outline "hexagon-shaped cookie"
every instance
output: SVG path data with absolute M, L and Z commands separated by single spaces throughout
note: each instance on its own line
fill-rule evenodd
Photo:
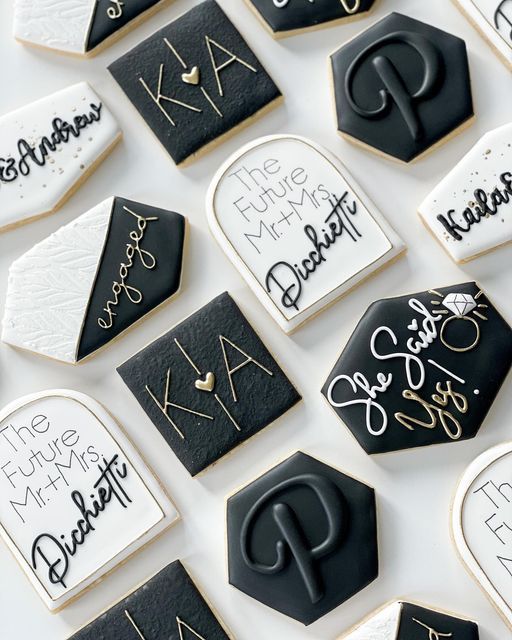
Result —
M 456 133 L 470 123 L 474 115 L 466 46 L 463 40 L 432 26 L 398 13 L 391 13 L 351 40 L 331 55 L 332 78 L 338 129 L 341 135 L 369 149 L 404 162 L 410 162 Z
M 512 329 L 474 281 L 374 302 L 361 319 L 322 389 L 322 393 L 368 454 L 374 454 L 472 438 L 476 435 L 512 365 Z
M 372 582 L 378 576 L 378 558 L 375 495 L 371 487 L 301 452 L 297 452 L 230 497 L 227 502 L 227 531 L 229 582 L 238 589 L 266 605 L 307 625 L 329 612 Z

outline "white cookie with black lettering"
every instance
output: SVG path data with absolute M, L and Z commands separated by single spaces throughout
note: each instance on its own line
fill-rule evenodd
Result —
M 206 199 L 207 216 L 212 233 L 267 310 L 286 333 L 290 333 L 317 313 L 405 252 L 405 245 L 336 157 L 312 141 L 295 135 L 276 135 L 258 139 L 243 147 L 222 165 L 212 180 Z
M 477 143 L 448 174 L 421 204 L 418 210 L 421 217 L 434 236 L 454 260 L 459 263 L 466 262 L 509 242 L 512 240 L 512 122 L 486 133 Z
M 45 391 L 23 397 L 6 406 L 0 413 L 0 535 L 48 608 L 53 611 L 61 609 L 134 553 L 139 550 L 179 519 L 178 513 L 168 496 L 121 428 L 104 407 L 90 397 L 75 391 L 58 389 Z

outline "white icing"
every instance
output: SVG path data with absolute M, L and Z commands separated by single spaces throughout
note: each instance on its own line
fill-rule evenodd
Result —
M 14 34 L 16 38 L 37 45 L 72 53 L 84 54 L 86 50 L 87 40 L 95 7 L 97 0 L 15 0 L 14 7 Z
M 360 625 L 343 637 L 343 640 L 397 640 L 402 604 L 401 602 L 395 602 L 390 604 L 365 621 Z
M 104 408 L 88 396 L 72 391 L 55 390 L 23 397 L 0 412 L 0 532 L 47 606 L 52 609 L 61 607 L 176 520 L 178 516 L 175 508 L 120 428 Z M 48 565 L 37 550 L 34 569 L 32 553 L 36 539 L 43 534 L 49 534 L 62 543 L 72 544 L 70 534 L 84 516 L 82 510 L 72 499 L 72 491 L 80 492 L 86 509 L 94 510 L 92 494 L 100 501 L 98 487 L 93 487 L 98 480 L 108 493 L 113 486 L 115 490 L 98 516 L 89 519 L 95 530 L 85 531 L 85 541 L 76 547 L 75 553 L 66 556 L 49 537 L 39 538 L 39 546 L 50 563 L 62 560 L 56 566 L 52 583 Z M 126 473 L 101 479 L 106 461 L 111 462 L 116 455 L 118 464 L 110 467 Z
M 512 0 L 456 0 L 461 7 L 492 45 L 493 45 L 508 64 L 512 64 Z M 495 14 L 499 8 L 502 13 L 495 19 Z
M 87 83 L 83 82 L 67 88 L 1 117 L 0 122 L 0 169 L 5 177 L 8 173 L 8 161 L 12 158 L 19 159 L 18 141 L 23 138 L 33 147 L 40 143 L 43 136 L 51 137 L 53 120 L 57 117 L 72 124 L 74 117 L 91 112 L 90 104 L 101 105 L 100 119 L 81 129 L 79 137 L 69 136 L 68 142 L 59 144 L 54 152 L 50 152 L 43 167 L 28 159 L 30 170 L 27 176 L 19 172 L 16 178 L 10 181 L 0 180 L 0 229 L 55 210 L 94 164 L 113 144 L 120 135 L 120 130 L 113 116 L 101 99 Z
M 358 186 L 337 159 L 316 144 L 295 136 L 272 136 L 257 140 L 241 149 L 221 167 L 212 181 L 207 198 L 208 219 L 213 234 L 270 313 L 285 331 L 290 331 L 399 254 L 404 248 L 402 242 L 363 194 Z M 325 220 L 333 209 L 333 204 L 345 194 L 343 204 L 330 219 L 335 230 L 343 230 L 323 253 L 324 258 L 308 278 L 297 278 L 294 264 L 300 264 L 316 249 L 312 240 L 305 232 L 306 225 L 314 228 L 319 241 L 324 241 L 324 228 L 331 236 L 332 230 Z M 281 287 L 290 288 L 290 298 L 284 305 Z M 290 267 L 281 266 L 272 271 L 272 266 L 284 260 Z M 296 300 L 299 279 L 302 292 Z
M 490 449 L 476 459 L 465 472 L 456 491 L 452 513 L 452 528 L 454 541 L 460 556 L 467 567 L 510 625 L 512 621 L 512 483 L 511 479 L 512 457 L 512 443 L 505 443 Z
M 2 340 L 14 346 L 21 347 L 58 360 L 75 363 L 83 324 L 106 238 L 114 198 L 109 198 L 61 228 L 16 260 L 10 267 L 3 323 Z
M 466 228 L 462 215 L 467 206 L 475 210 L 474 190 L 483 189 L 488 196 L 497 187 L 504 193 L 505 187 L 499 176 L 508 171 L 512 181 L 512 124 L 509 123 L 485 134 L 479 141 L 430 194 L 419 207 L 419 213 L 440 243 L 456 261 L 460 262 L 469 260 L 504 243 L 512 240 L 512 194 L 508 195 L 509 202 L 500 204 L 495 215 L 488 215 L 475 224 L 465 233 L 459 233 L 461 240 L 456 239 L 437 218 L 440 214 L 446 219 L 449 211 L 454 209 L 453 220 Z

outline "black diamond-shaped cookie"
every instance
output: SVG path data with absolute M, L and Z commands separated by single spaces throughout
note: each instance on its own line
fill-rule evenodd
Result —
M 378 576 L 378 556 L 376 514 L 374 490 L 361 482 L 301 452 L 299 451 L 227 499 L 227 531 L 229 580 L 232 585 L 257 600 L 307 625 L 313 622 L 345 601 L 373 581 Z
M 223 640 L 229 640 L 229 635 L 210 608 L 181 562 L 177 560 L 166 567 L 130 594 L 73 635 L 69 640 Z
M 450 638 L 454 640 L 479 640 L 478 625 L 474 622 L 448 614 L 427 606 L 401 601 L 396 601 L 388 604 L 376 611 L 345 634 L 341 636 L 338 640 L 441 640 Z
M 372 9 L 376 0 L 319 0 L 315 2 L 308 0 L 248 0 L 261 17 L 275 37 L 284 37 L 311 28 L 347 21 L 366 14 Z
M 331 55 L 332 74 L 338 129 L 342 135 L 371 149 L 404 162 L 411 161 L 467 124 L 474 115 L 466 47 L 463 40 L 432 26 L 398 13 L 391 13 L 347 43 Z
M 138 401 L 190 474 L 195 475 L 274 421 L 299 401 L 300 396 L 228 293 L 220 295 L 124 363 L 117 370 Z
M 282 94 L 243 38 L 219 6 L 214 0 L 206 0 L 154 34 L 109 66 L 110 72 L 176 163 L 180 164 L 278 100 Z
M 322 389 L 322 393 L 368 454 L 372 454 L 468 439 L 476 435 L 512 365 L 512 330 L 476 283 L 470 282 L 374 302 L 361 319 Z

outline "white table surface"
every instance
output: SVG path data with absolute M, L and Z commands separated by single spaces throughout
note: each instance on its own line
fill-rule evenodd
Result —
M 0 236 L 0 306 L 4 298 L 9 264 L 38 241 L 109 195 L 121 195 L 178 211 L 189 217 L 192 229 L 184 270 L 184 289 L 176 299 L 84 365 L 72 367 L 0 345 L 0 404 L 44 388 L 69 387 L 88 393 L 104 404 L 122 423 L 173 496 L 184 520 L 60 614 L 49 614 L 4 544 L 0 543 L 0 639 L 5 640 L 61 640 L 176 557 L 184 560 L 238 640 L 270 639 L 303 640 L 331 640 L 383 602 L 398 596 L 417 599 L 478 619 L 482 640 L 502 640 L 512 635 L 460 563 L 450 540 L 448 522 L 451 497 L 458 478 L 470 461 L 487 448 L 512 437 L 510 402 L 512 379 L 508 379 L 480 433 L 474 440 L 391 454 L 377 459 L 367 456 L 320 396 L 320 388 L 361 314 L 374 299 L 476 279 L 512 322 L 512 245 L 458 268 L 421 225 L 415 209 L 422 199 L 484 132 L 507 121 L 512 114 L 512 76 L 449 0 L 379 0 L 374 14 L 360 21 L 275 42 L 241 0 L 219 0 L 277 82 L 286 97 L 285 104 L 184 170 L 176 168 L 107 72 L 106 65 L 195 3 L 191 0 L 177 0 L 94 59 L 84 61 L 19 45 L 11 38 L 12 2 L 0 1 L 0 114 L 83 79 L 90 81 L 119 119 L 125 134 L 124 140 L 59 213 Z M 291 338 L 282 333 L 217 246 L 208 231 L 203 204 L 208 181 L 219 164 L 240 146 L 258 136 L 282 132 L 299 133 L 322 143 L 340 157 L 410 247 L 408 255 L 314 319 Z M 225 497 L 298 448 L 365 480 L 376 488 L 379 516 L 380 577 L 366 589 L 307 629 L 227 585 L 225 549 Z M 198 479 L 191 479 L 128 391 L 114 367 L 224 289 L 230 291 L 303 394 L 304 403 Z M 468 45 L 477 120 L 470 128 L 419 163 L 408 167 L 391 163 L 347 143 L 337 136 L 330 94 L 327 55 L 359 31 L 391 10 L 403 12 L 464 37 Z

